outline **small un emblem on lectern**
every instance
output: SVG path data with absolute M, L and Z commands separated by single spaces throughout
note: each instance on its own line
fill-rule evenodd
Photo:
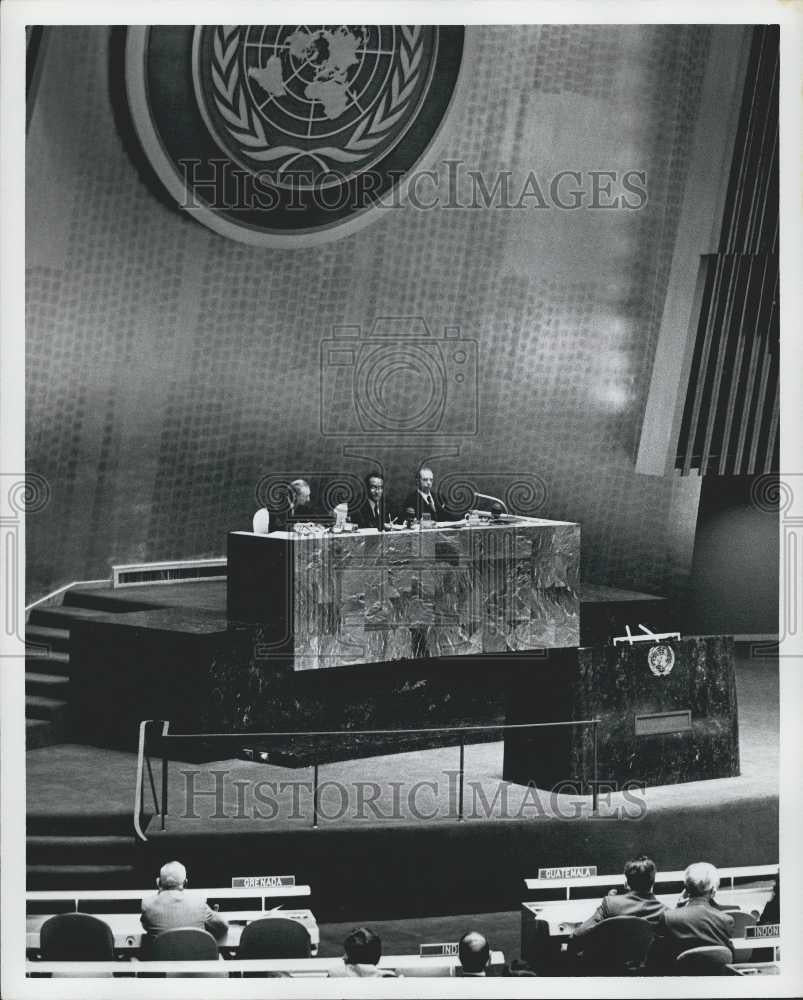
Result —
M 673 650 L 670 646 L 663 644 L 659 644 L 650 648 L 647 655 L 648 666 L 653 674 L 660 677 L 668 675 L 672 670 L 675 663 L 675 655 Z

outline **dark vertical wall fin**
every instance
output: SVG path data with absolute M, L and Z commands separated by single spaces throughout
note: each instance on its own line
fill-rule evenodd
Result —
M 700 258 L 701 273 L 707 275 L 705 291 L 696 320 L 696 340 L 675 466 L 686 475 L 696 469 L 700 474 L 733 475 L 776 471 L 779 449 L 778 324 L 778 128 L 779 26 L 755 27 L 717 253 Z
M 35 104 L 47 44 L 48 30 L 45 26 L 35 25 L 28 25 L 26 29 L 26 133 L 30 124 Z

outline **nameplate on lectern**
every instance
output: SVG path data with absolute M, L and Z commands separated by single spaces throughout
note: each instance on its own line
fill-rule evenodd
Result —
M 231 889 L 239 889 L 286 888 L 295 886 L 296 882 L 295 876 L 252 876 L 250 877 L 233 877 L 231 881 Z
M 691 710 L 679 710 L 675 711 L 635 715 L 634 720 L 635 736 L 649 736 L 679 732 L 686 732 L 692 730 Z

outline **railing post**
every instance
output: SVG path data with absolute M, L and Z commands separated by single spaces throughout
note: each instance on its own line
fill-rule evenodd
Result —
M 464 738 L 461 732 L 459 747 L 459 777 L 458 800 L 458 820 L 461 821 L 464 819 L 463 811 L 464 807 L 464 755 L 465 749 Z
M 159 815 L 160 811 L 159 803 L 156 791 L 155 783 L 150 756 L 146 754 L 145 758 L 154 807 L 157 815 Z M 144 783 L 144 775 L 143 777 L 143 785 Z
M 597 815 L 598 809 L 598 721 L 595 719 L 592 724 L 592 771 L 593 775 L 592 794 L 592 815 Z
M 161 798 L 162 805 L 161 820 L 161 830 L 165 830 L 167 812 L 168 810 L 168 759 L 166 749 L 163 747 L 162 756 L 162 768 L 161 775 L 162 779 Z
M 313 828 L 318 828 L 318 795 L 319 773 L 319 766 L 317 762 L 314 764 L 313 787 Z

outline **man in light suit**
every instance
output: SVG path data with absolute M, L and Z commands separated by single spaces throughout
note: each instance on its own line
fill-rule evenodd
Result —
M 163 865 L 156 881 L 157 895 L 142 900 L 141 924 L 151 938 L 164 931 L 181 927 L 194 927 L 207 930 L 219 939 L 226 936 L 228 924 L 216 911 L 211 909 L 203 896 L 186 891 L 187 875 L 185 866 L 176 860 Z
M 606 918 L 618 916 L 637 916 L 657 925 L 662 912 L 666 909 L 665 904 L 657 899 L 653 893 L 656 870 L 656 865 L 652 860 L 643 855 L 625 863 L 624 873 L 628 888 L 626 893 L 611 893 L 604 897 L 594 913 L 573 932 L 573 939 L 581 938 Z
M 684 889 L 676 909 L 666 909 L 660 914 L 655 941 L 651 950 L 648 965 L 658 971 L 671 972 L 674 960 L 681 952 L 693 948 L 707 946 L 724 946 L 732 951 L 731 940 L 734 928 L 734 920 L 716 904 L 714 898 L 719 885 L 719 875 L 717 869 L 709 863 L 702 862 L 689 865 L 684 874 Z

